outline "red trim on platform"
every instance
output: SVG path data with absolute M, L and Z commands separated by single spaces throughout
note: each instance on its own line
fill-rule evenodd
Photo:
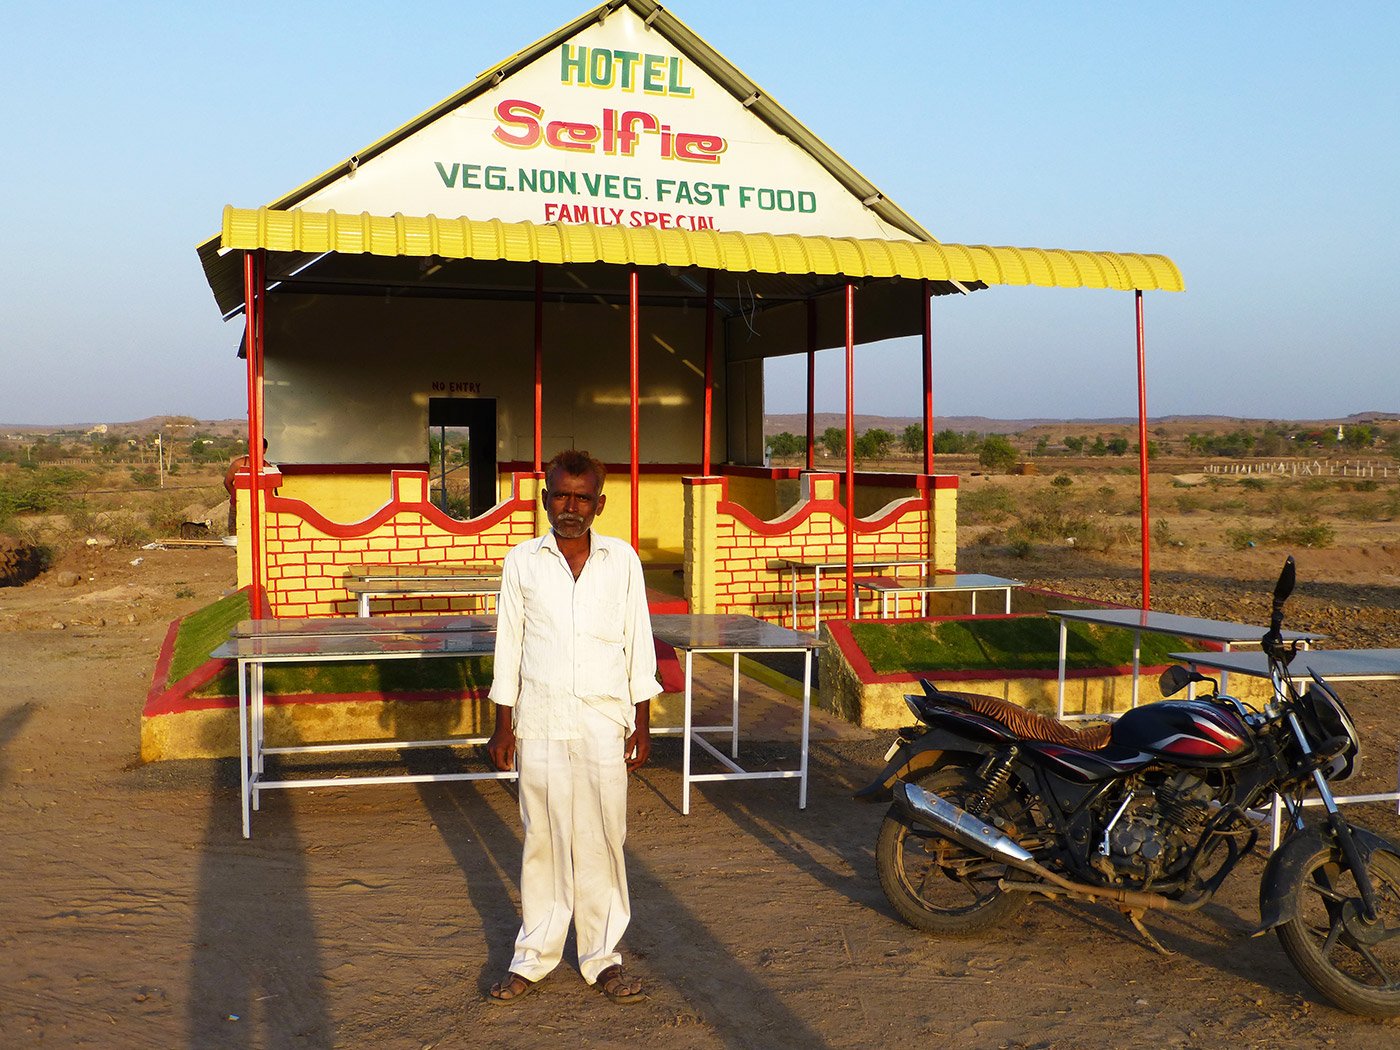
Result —
M 1017 678 L 1058 680 L 1058 666 L 1047 670 L 1025 669 L 901 672 L 876 673 L 849 632 L 852 621 L 826 620 L 824 625 L 846 658 L 859 681 L 868 684 L 888 684 L 916 682 L 923 678 L 940 681 L 971 682 Z M 1132 664 L 1096 668 L 1066 669 L 1066 681 L 1085 679 L 1106 675 L 1131 675 Z M 962 620 L 1017 619 L 1047 615 L 1042 613 L 1016 613 L 1007 615 L 933 617 L 912 622 L 949 622 Z M 1141 664 L 1138 675 L 1158 674 L 1170 665 L 1153 665 Z M 1209 649 L 1220 651 L 1216 643 L 1204 642 Z M 891 623 L 896 621 L 884 620 L 875 622 Z M 1120 608 L 1134 608 L 1127 606 L 1114 606 Z

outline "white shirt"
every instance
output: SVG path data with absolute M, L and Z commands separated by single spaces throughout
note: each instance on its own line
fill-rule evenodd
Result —
M 579 704 L 588 703 L 627 728 L 629 735 L 635 727 L 634 706 L 661 693 L 641 562 L 631 547 L 619 539 L 590 533 L 591 552 L 576 581 L 552 533 L 519 544 L 505 556 L 499 601 L 493 682 L 489 698 L 498 705 L 515 707 L 514 727 L 517 738 L 558 740 L 579 738 Z

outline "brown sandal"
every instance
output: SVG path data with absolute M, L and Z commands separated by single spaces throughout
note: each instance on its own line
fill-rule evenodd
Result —
M 648 998 L 642 987 L 642 983 L 639 979 L 625 973 L 621 964 L 614 964 L 601 971 L 597 976 L 595 984 L 614 1004 L 627 1004 L 644 1001 Z
M 529 994 L 536 986 L 537 982 L 531 981 L 512 971 L 507 974 L 506 978 L 492 985 L 487 998 L 493 1005 L 509 1005 Z

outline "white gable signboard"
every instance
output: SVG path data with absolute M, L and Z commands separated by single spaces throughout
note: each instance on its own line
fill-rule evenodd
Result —
M 524 221 L 836 236 L 908 239 L 908 235 L 880 220 L 803 150 L 759 119 L 626 7 L 582 31 L 491 88 L 299 203 L 301 209 Z

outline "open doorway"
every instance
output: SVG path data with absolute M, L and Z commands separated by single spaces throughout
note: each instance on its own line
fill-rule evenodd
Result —
M 457 518 L 475 517 L 487 512 L 497 501 L 497 473 L 496 400 L 492 398 L 430 398 L 428 412 L 428 440 L 431 501 L 446 513 Z

